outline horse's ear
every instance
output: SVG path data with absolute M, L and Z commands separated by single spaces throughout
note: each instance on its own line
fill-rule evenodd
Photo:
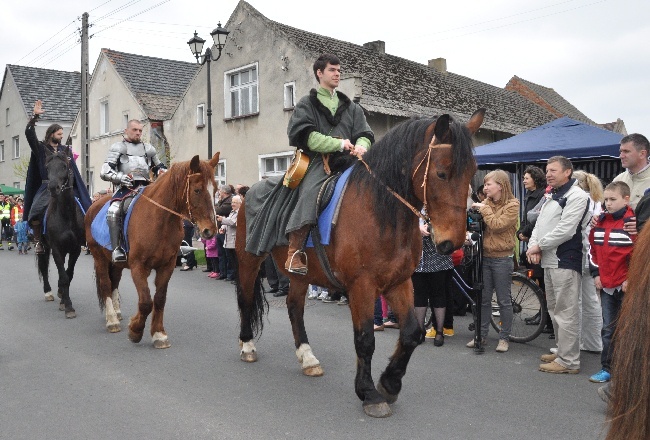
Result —
M 443 114 L 436 120 L 434 130 L 434 135 L 436 139 L 437 143 L 444 142 L 444 140 L 448 135 L 450 118 L 449 114 Z
M 209 160 L 209 163 L 212 168 L 216 168 L 217 164 L 218 165 L 220 154 L 220 152 L 216 152 L 213 157 Z
M 200 156 L 196 155 L 191 159 L 190 164 L 190 170 L 194 173 L 199 173 L 200 171 L 200 162 L 199 157 Z
M 483 122 L 486 110 L 485 108 L 481 108 L 475 111 L 466 125 L 469 131 L 473 134 L 477 131 Z

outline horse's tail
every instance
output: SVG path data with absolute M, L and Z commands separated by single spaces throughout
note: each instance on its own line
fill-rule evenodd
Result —
M 242 322 L 247 321 L 249 322 L 253 337 L 261 334 L 264 324 L 263 319 L 265 313 L 268 313 L 269 305 L 262 288 L 261 278 L 259 274 L 260 257 L 255 256 L 245 251 L 246 232 L 245 205 L 243 203 L 237 215 L 236 247 L 235 272 L 235 280 L 238 306 L 241 316 Z M 251 277 L 256 277 L 253 284 L 252 301 L 252 305 L 247 306 L 250 302 L 251 298 L 247 297 L 247 294 L 242 287 L 242 281 L 246 284 L 250 284 Z
M 624 296 L 613 339 L 615 341 L 612 362 L 611 399 L 609 407 L 610 425 L 606 440 L 650 438 L 650 377 L 647 373 L 650 369 L 650 316 L 647 312 L 650 308 L 650 273 L 647 269 L 647 263 L 650 258 L 650 226 L 645 226 L 635 243 L 628 274 L 628 285 Z

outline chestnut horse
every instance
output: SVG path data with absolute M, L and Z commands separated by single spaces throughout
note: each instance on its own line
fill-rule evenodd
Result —
M 420 261 L 422 240 L 418 225 L 418 213 L 426 204 L 439 253 L 449 254 L 465 241 L 466 209 L 466 190 L 476 169 L 470 136 L 482 125 L 484 113 L 482 109 L 474 113 L 465 126 L 446 114 L 435 119 L 415 118 L 404 122 L 392 129 L 363 156 L 364 164 L 357 162 L 351 174 L 341 203 L 336 225 L 326 251 L 334 275 L 346 289 L 352 318 L 357 362 L 355 392 L 362 402 L 365 413 L 373 417 L 385 417 L 391 414 L 390 404 L 397 399 L 411 354 L 424 339 L 424 329 L 419 326 L 414 314 L 411 276 Z M 254 362 L 258 358 L 252 337 L 262 331 L 264 313 L 269 310 L 257 276 L 259 266 L 265 258 L 245 251 L 246 223 L 244 205 L 238 215 L 236 248 L 238 267 L 237 293 L 241 322 L 240 337 L 241 361 Z M 321 376 L 323 371 L 309 344 L 304 324 L 305 293 L 309 283 L 336 290 L 326 276 L 312 247 L 308 249 L 308 272 L 306 276 L 288 273 L 284 268 L 288 246 L 277 246 L 271 252 L 280 270 L 290 277 L 290 290 L 287 297 L 287 306 L 293 332 L 297 356 L 305 376 Z M 371 375 L 371 362 L 375 346 L 373 320 L 375 300 L 380 294 L 384 295 L 400 321 L 400 334 L 394 353 L 376 388 Z
M 170 344 L 163 322 L 168 283 L 173 273 L 179 248 L 183 238 L 183 218 L 189 218 L 198 228 L 203 238 L 211 238 L 217 231 L 214 202 L 214 194 L 217 186 L 214 177 L 214 170 L 219 160 L 219 151 L 208 161 L 200 161 L 197 155 L 192 160 L 175 164 L 154 182 L 145 188 L 138 202 L 133 206 L 127 231 L 129 248 L 127 263 L 112 263 L 110 251 L 98 244 L 91 234 L 91 225 L 93 220 L 110 197 L 105 197 L 94 203 L 88 211 L 85 222 L 87 242 L 93 256 L 100 309 L 105 310 L 106 327 L 109 332 L 119 332 L 121 315 L 118 288 L 123 269 L 129 267 L 138 295 L 138 311 L 130 320 L 128 337 L 134 344 L 141 341 L 148 315 L 153 311 L 151 330 L 154 348 L 168 348 Z M 155 281 L 155 294 L 152 302 L 148 281 L 152 270 L 156 270 Z
M 85 241 L 84 224 L 84 215 L 81 208 L 75 200 L 73 189 L 74 178 L 73 171 L 70 165 L 70 157 L 64 152 L 53 153 L 45 148 L 46 155 L 45 164 L 48 174 L 50 198 L 45 219 L 46 230 L 43 235 L 44 254 L 37 254 L 37 263 L 39 276 L 42 280 L 46 300 L 53 301 L 48 273 L 51 253 L 58 271 L 58 295 L 60 299 L 59 310 L 65 311 L 65 318 L 75 318 L 76 314 L 69 295 L 70 284 L 74 275 L 74 269 Z M 66 256 L 68 257 L 68 267 L 64 267 Z
M 647 266 L 650 259 L 650 226 L 646 224 L 635 243 L 627 278 L 628 284 L 624 296 L 613 340 L 613 350 L 611 388 L 611 399 L 609 405 L 609 431 L 605 440 L 646 439 L 650 437 L 650 378 L 648 374 L 650 367 L 650 286 L 650 271 Z

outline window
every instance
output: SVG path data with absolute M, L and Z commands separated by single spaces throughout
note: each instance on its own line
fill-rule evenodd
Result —
M 5 160 L 5 154 L 4 141 L 0 141 L 0 162 L 4 162 Z
M 254 114 L 258 113 L 258 85 L 257 64 L 250 65 L 236 71 L 225 72 L 227 85 L 225 96 L 226 96 L 226 105 L 225 112 L 226 118 L 232 118 Z
M 100 134 L 107 134 L 109 131 L 109 114 L 108 101 L 106 100 L 100 102 Z
M 10 124 L 10 109 L 8 108 L 6 108 L 5 118 L 6 122 L 6 126 L 9 126 Z
M 20 189 L 20 182 L 13 182 L 13 187 L 19 189 Z
M 20 150 L 19 137 L 17 136 L 12 138 L 12 142 L 13 158 L 16 159 L 20 157 Z
M 91 195 L 94 194 L 94 170 L 89 170 L 89 180 L 87 184 L 88 190 Z
M 128 125 L 129 117 L 128 113 L 124 112 L 123 113 L 123 127 L 126 129 Z
M 218 185 L 225 185 L 226 183 L 226 165 L 225 161 L 220 161 L 217 166 L 215 170 L 215 179 Z
M 270 177 L 284 174 L 288 168 L 293 154 L 293 152 L 283 152 L 278 154 L 264 155 L 260 155 L 260 163 L 261 177 L 262 179 Z
M 199 104 L 198 106 L 197 104 L 196 115 L 196 127 L 199 128 L 203 128 L 205 125 L 205 105 L 203 104 Z
M 295 82 L 294 82 L 284 84 L 284 109 L 293 109 L 295 106 Z

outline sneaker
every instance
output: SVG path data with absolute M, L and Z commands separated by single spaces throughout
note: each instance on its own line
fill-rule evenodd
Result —
M 219 274 L 215 272 L 211 272 L 211 273 L 207 275 L 210 278 L 218 278 L 219 276 Z
M 589 381 L 595 383 L 605 383 L 610 381 L 611 377 L 610 373 L 604 370 L 600 370 L 600 371 L 596 373 L 589 378 Z
M 545 354 L 540 357 L 540 360 L 543 362 L 549 363 L 555 361 L 556 358 L 557 360 L 557 355 L 555 354 Z
M 558 349 L 557 347 L 553 347 L 551 348 L 550 349 L 550 353 L 555 354 L 557 354 Z
M 475 340 L 473 339 L 468 343 L 467 342 L 466 347 L 470 348 L 474 348 L 475 346 Z M 487 345 L 487 341 L 486 338 L 482 338 L 481 341 L 481 346 L 485 346 Z
M 342 295 L 340 299 L 337 304 L 340 305 L 349 305 L 349 303 L 348 298 Z
M 384 326 L 383 324 L 379 325 L 374 324 L 374 330 L 375 332 L 380 331 L 384 331 Z
M 509 343 L 508 341 L 504 339 L 500 339 L 496 348 L 496 352 L 498 352 L 503 353 L 508 351 L 509 347 Z
M 602 386 L 598 388 L 597 392 L 600 397 L 604 402 L 608 404 L 611 399 L 611 390 L 609 382 L 607 385 Z
M 555 361 L 541 364 L 539 366 L 539 371 L 556 374 L 577 374 L 581 371 L 578 369 L 570 369 L 561 365 Z
M 436 334 L 436 331 L 434 327 L 431 327 L 425 334 L 425 338 L 428 339 L 434 339 Z M 443 329 L 443 333 L 444 335 L 444 331 Z
M 443 326 L 443 335 L 447 337 L 448 336 L 454 336 L 454 329 L 452 328 L 444 328 Z
M 325 303 L 336 303 L 337 301 L 332 298 L 329 294 L 326 294 L 326 296 L 322 298 L 322 302 Z
M 399 329 L 399 323 L 393 321 L 389 319 L 383 323 L 386 328 L 390 328 Z
M 311 300 L 315 300 L 318 299 L 318 292 L 316 291 L 310 290 L 307 296 L 307 299 Z
M 329 297 L 327 290 L 323 290 L 320 294 L 317 299 L 319 300 L 323 300 L 324 298 Z

